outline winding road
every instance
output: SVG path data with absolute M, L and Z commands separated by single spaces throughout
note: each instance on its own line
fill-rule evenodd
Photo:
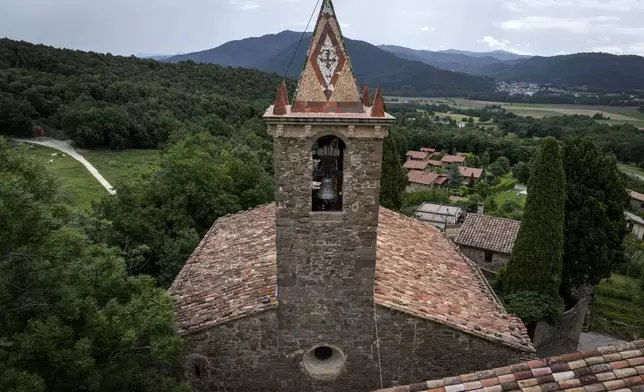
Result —
M 116 194 L 116 190 L 111 185 L 98 171 L 95 167 L 80 154 L 74 150 L 72 146 L 68 143 L 63 141 L 45 137 L 38 137 L 40 138 L 28 139 L 11 139 L 17 142 L 43 146 L 55 149 L 63 153 L 68 155 L 82 164 L 99 183 L 112 195 Z

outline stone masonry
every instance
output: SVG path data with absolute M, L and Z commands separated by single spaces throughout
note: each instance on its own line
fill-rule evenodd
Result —
M 294 355 L 312 349 L 318 345 L 332 345 L 342 350 L 347 357 L 346 365 L 347 372 L 337 380 L 331 391 L 341 385 L 347 390 L 368 390 L 378 386 L 372 383 L 378 379 L 373 357 L 375 338 L 373 324 L 373 296 L 378 218 L 378 205 L 383 131 L 372 126 L 314 126 L 304 129 L 300 126 L 270 129 L 274 139 L 277 218 L 277 280 L 280 304 L 278 308 L 278 329 L 283 350 Z M 312 212 L 311 197 L 311 147 L 318 138 L 325 135 L 335 135 L 345 142 L 344 194 L 343 212 Z M 294 361 L 288 374 L 301 374 L 298 363 Z M 323 388 L 307 376 L 308 382 L 313 384 L 304 389 Z

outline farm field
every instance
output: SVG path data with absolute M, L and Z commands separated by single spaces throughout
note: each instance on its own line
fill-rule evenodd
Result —
M 626 164 L 620 164 L 622 163 L 618 164 L 618 165 L 621 171 L 627 174 L 636 175 L 644 178 L 644 169 L 642 169 L 634 165 Z
M 109 194 L 107 192 L 86 169 L 81 163 L 68 156 L 64 157 L 56 150 L 45 147 L 25 146 L 29 154 L 35 157 L 41 161 L 47 170 L 51 172 L 59 182 L 63 194 L 71 198 L 71 204 L 82 210 L 87 211 L 91 210 L 91 205 L 92 201 L 98 201 L 104 196 Z M 58 153 L 58 157 L 52 157 L 52 153 Z M 53 158 L 53 163 L 48 162 Z
M 549 104 L 511 103 L 492 101 L 487 101 L 471 100 L 460 98 L 422 98 L 418 97 L 414 98 L 408 98 L 398 97 L 398 99 L 418 102 L 422 102 L 438 104 L 446 104 L 458 108 L 476 108 L 480 109 L 490 105 L 497 105 L 502 107 L 509 111 L 521 116 L 529 116 L 538 118 L 567 115 L 583 115 L 592 116 L 597 113 L 601 113 L 610 120 L 598 120 L 602 122 L 613 125 L 626 124 L 632 125 L 644 129 L 644 113 L 639 112 L 636 107 L 617 107 L 602 105 Z

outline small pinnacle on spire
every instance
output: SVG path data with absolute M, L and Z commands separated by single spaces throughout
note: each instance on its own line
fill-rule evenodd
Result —
M 281 89 L 283 100 L 284 105 L 287 106 L 291 103 L 289 103 L 289 98 L 285 81 L 283 80 L 280 87 Z
M 368 84 L 366 82 L 364 85 L 362 96 L 363 105 L 366 106 L 371 106 L 371 100 L 369 92 Z
M 376 91 L 374 100 L 373 105 L 371 109 L 371 116 L 374 117 L 385 117 L 384 101 L 380 87 L 378 87 Z
M 274 109 L 273 110 L 273 114 L 276 115 L 285 115 L 287 111 L 286 108 L 284 97 L 284 95 L 282 87 L 280 87 L 276 89 L 276 93 L 275 98 L 273 102 Z

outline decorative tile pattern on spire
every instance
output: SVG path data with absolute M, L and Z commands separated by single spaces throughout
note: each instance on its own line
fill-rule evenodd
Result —
M 297 112 L 338 113 L 363 113 L 364 109 L 353 72 L 342 37 L 341 31 L 331 0 L 324 0 L 320 12 L 312 39 L 304 69 L 300 78 L 292 111 Z

